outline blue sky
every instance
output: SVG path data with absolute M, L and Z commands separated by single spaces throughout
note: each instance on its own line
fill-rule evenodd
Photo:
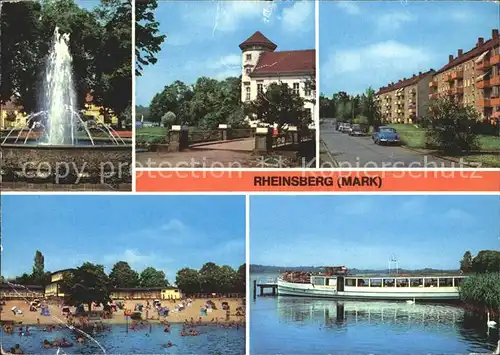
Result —
M 129 262 L 131 266 L 141 271 L 148 266 L 163 270 L 170 282 L 175 282 L 176 271 L 183 267 L 200 268 L 204 262 L 212 261 L 218 264 L 225 264 L 236 268 L 245 262 L 245 196 L 84 196 L 80 195 L 50 196 L 19 196 L 2 196 L 2 276 L 12 276 L 31 271 L 34 255 L 37 248 L 45 255 L 45 269 L 51 271 L 78 266 L 87 261 L 104 264 L 109 272 L 114 263 L 121 260 Z
M 238 46 L 256 31 L 260 31 L 278 46 L 277 50 L 312 49 L 315 45 L 314 2 L 306 0 L 290 2 L 248 1 L 191 1 L 159 2 L 155 17 L 160 24 L 160 32 L 167 36 L 157 57 L 158 61 L 155 65 L 145 67 L 142 77 L 138 77 L 136 83 L 136 104 L 141 105 L 148 105 L 155 94 L 176 80 L 180 80 L 188 84 L 193 84 L 198 77 L 205 76 L 221 79 L 230 76 L 238 76 L 241 72 L 241 51 Z
M 431 68 L 438 70 L 447 63 L 449 54 L 457 55 L 457 49 L 462 48 L 465 52 L 475 47 L 478 37 L 491 38 L 491 29 L 499 27 L 499 3 L 479 1 L 401 1 L 370 2 L 350 1 L 334 2 L 320 1 L 320 91 L 329 96 L 335 92 L 344 91 L 354 94 L 364 92 L 367 87 L 371 86 L 376 90 L 392 81 L 410 77 L 420 71 L 425 72 Z
M 390 257 L 395 254 L 399 260 L 400 267 L 413 269 L 426 267 L 450 269 L 458 268 L 458 262 L 467 249 L 474 254 L 483 249 L 500 249 L 500 227 L 498 223 L 500 214 L 500 196 L 427 196 L 423 195 L 403 196 L 372 196 L 353 195 L 349 196 L 255 196 L 250 198 L 250 263 L 281 266 L 317 266 L 344 265 L 350 268 L 387 268 Z

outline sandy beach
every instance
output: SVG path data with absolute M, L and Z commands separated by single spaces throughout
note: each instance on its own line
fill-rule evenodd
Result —
M 173 303 L 167 300 L 162 300 L 162 306 L 166 306 L 171 310 L 168 316 L 159 318 L 157 312 L 152 306 L 150 300 L 151 309 L 146 309 L 148 300 L 134 300 L 120 301 L 125 305 L 124 309 L 113 312 L 112 319 L 103 319 L 103 323 L 118 324 L 123 324 L 127 322 L 124 312 L 125 308 L 134 311 L 136 303 L 144 306 L 142 312 L 142 319 L 154 322 L 158 322 L 166 320 L 170 323 L 180 323 L 193 320 L 198 321 L 200 317 L 200 308 L 205 305 L 207 299 L 192 299 L 192 305 L 179 312 L 171 312 L 180 301 Z M 37 312 L 30 312 L 28 304 L 22 300 L 8 300 L 2 308 L 0 316 L 1 321 L 13 322 L 28 325 L 42 324 L 47 325 L 59 324 L 66 321 L 59 304 L 49 304 L 50 316 L 42 316 L 39 309 Z M 242 303 L 242 299 L 229 299 L 219 298 L 211 300 L 216 304 L 217 309 L 215 309 L 205 315 L 201 316 L 202 322 L 207 323 L 217 319 L 219 323 L 226 322 L 245 322 L 245 316 L 240 316 L 236 315 L 236 310 L 239 306 L 245 308 Z M 221 306 L 221 302 L 228 302 L 230 309 L 230 315 L 228 320 L 226 312 Z M 11 310 L 14 306 L 22 310 L 23 314 L 14 314 Z M 97 307 L 92 309 L 98 311 L 103 307 Z M 70 307 L 71 312 L 75 312 L 75 307 Z M 85 307 L 86 312 L 89 309 Z

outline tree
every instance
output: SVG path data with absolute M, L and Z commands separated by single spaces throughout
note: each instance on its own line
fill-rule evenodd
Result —
M 479 273 L 496 272 L 500 272 L 500 251 L 492 250 L 481 250 L 472 260 L 471 270 L 474 272 Z
M 131 268 L 127 262 L 123 261 L 118 261 L 113 267 L 109 275 L 110 281 L 112 286 L 116 288 L 133 288 L 139 286 L 139 276 L 137 272 Z
M 168 281 L 165 276 L 165 273 L 152 267 L 148 267 L 142 271 L 140 275 L 140 287 L 164 287 L 169 285 Z
M 462 104 L 451 98 L 440 98 L 432 103 L 429 107 L 427 117 L 430 121 L 432 127 L 426 131 L 426 145 L 436 149 L 446 154 L 455 155 L 470 151 L 479 147 L 478 136 L 477 134 L 479 115 L 473 106 L 462 106 Z
M 471 251 L 466 251 L 463 256 L 462 260 L 460 262 L 460 269 L 463 273 L 467 273 L 471 271 L 472 265 L 472 256 L 470 252 Z
M 101 304 L 106 305 L 110 300 L 109 293 L 110 285 L 110 281 L 104 270 L 104 266 L 86 262 L 79 267 L 71 271 L 64 274 L 61 284 L 61 290 L 65 295 L 66 301 L 69 305 L 78 306 L 82 304 L 87 304 L 90 312 L 92 303 Z
M 203 265 L 199 272 L 201 287 L 201 291 L 204 293 L 215 293 L 220 292 L 220 285 L 221 275 L 219 266 L 212 262 L 208 262 Z
M 176 277 L 176 283 L 177 287 L 181 290 L 183 294 L 192 295 L 198 293 L 200 293 L 201 289 L 200 280 L 198 271 L 193 269 L 187 268 L 183 268 L 178 271 Z
M 191 88 L 182 82 L 177 80 L 172 84 L 164 87 L 163 91 L 161 93 L 157 93 L 153 98 L 150 105 L 150 119 L 156 122 L 160 122 L 164 113 L 171 111 L 176 115 L 178 121 L 184 123 L 189 120 L 188 104 L 193 95 Z
M 362 115 L 365 116 L 367 120 L 367 124 L 374 126 L 380 125 L 381 119 L 381 115 L 380 108 L 375 99 L 376 95 L 374 90 L 370 86 L 361 98 L 361 107 Z
M 44 259 L 44 257 L 42 253 L 38 250 L 36 250 L 32 272 L 32 279 L 38 284 L 43 284 L 45 280 Z
M 247 276 L 246 269 L 246 264 L 241 264 L 243 265 L 240 265 L 237 271 L 237 277 L 235 285 L 235 291 L 241 294 L 245 294 L 246 292 L 246 274 Z
M 285 83 L 271 83 L 267 88 L 267 90 L 258 94 L 257 99 L 249 103 L 247 107 L 247 113 L 253 114 L 256 118 L 263 122 L 270 124 L 276 123 L 279 128 L 286 124 L 304 128 L 311 122 L 311 118 L 304 108 L 305 101 L 297 94 Z
M 136 19 L 135 29 L 136 45 L 135 49 L 136 63 L 136 75 L 141 77 L 143 67 L 158 62 L 155 56 L 161 49 L 161 45 L 167 36 L 163 35 L 158 35 L 159 29 L 159 24 L 155 19 L 154 12 L 158 5 L 157 0 L 151 0 L 147 1 L 136 1 L 135 5 Z
M 40 42 L 41 24 L 39 20 L 41 13 L 41 5 L 37 2 L 26 2 L 4 2 L 2 5 L 1 18 L 1 69 L 0 102 L 4 103 L 10 100 L 14 97 L 17 103 L 22 106 L 28 111 L 37 107 L 35 92 L 38 77 L 32 74 L 40 69 Z
M 126 118 L 127 114 L 131 114 L 132 76 L 132 66 L 130 58 L 132 51 L 132 34 L 131 30 L 132 10 L 132 5 L 131 0 L 106 0 L 101 2 L 100 6 L 95 11 L 103 29 L 101 45 L 101 49 L 97 54 L 96 67 L 96 71 L 98 78 L 98 84 L 93 89 L 93 93 L 96 98 L 96 102 L 103 106 L 105 113 L 114 113 L 118 118 L 118 127 L 122 127 L 122 123 Z
M 233 292 L 235 290 L 237 279 L 237 274 L 235 270 L 229 266 L 225 265 L 219 268 L 217 277 L 219 282 L 218 292 L 226 294 Z

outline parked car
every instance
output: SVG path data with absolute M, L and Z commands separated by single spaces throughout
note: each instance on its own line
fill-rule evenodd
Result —
M 358 124 L 353 124 L 349 133 L 350 136 L 364 136 L 365 134 L 360 125 Z
M 351 130 L 351 125 L 348 123 L 344 123 L 341 131 L 343 133 L 349 133 Z
M 400 137 L 396 130 L 394 128 L 387 126 L 381 126 L 377 128 L 377 130 L 372 134 L 372 138 L 375 144 L 380 144 L 378 145 L 387 144 L 400 144 Z

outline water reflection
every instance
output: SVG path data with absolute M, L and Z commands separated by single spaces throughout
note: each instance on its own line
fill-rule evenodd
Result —
M 259 354 L 291 353 L 298 354 L 335 354 L 340 353 L 405 354 L 468 354 L 472 352 L 486 353 L 495 350 L 499 337 L 497 328 L 488 330 L 485 320 L 476 316 L 466 314 L 462 308 L 452 304 L 436 304 L 424 303 L 408 304 L 404 302 L 373 302 L 322 300 L 295 297 L 278 297 L 273 299 L 260 298 L 252 305 L 251 324 L 260 324 L 251 328 L 252 353 Z M 281 348 L 268 345 L 266 338 L 282 341 Z M 309 350 L 313 343 L 315 351 Z

